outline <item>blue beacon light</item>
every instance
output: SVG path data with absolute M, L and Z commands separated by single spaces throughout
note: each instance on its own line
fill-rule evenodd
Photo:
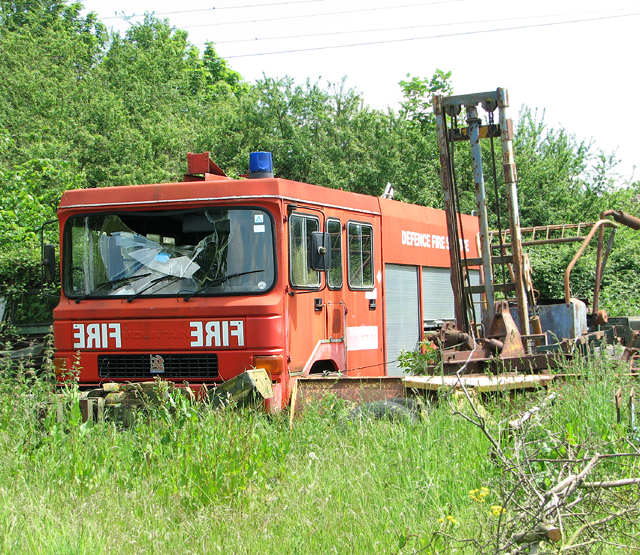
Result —
M 265 178 L 274 177 L 273 171 L 272 156 L 271 152 L 254 152 L 250 153 L 249 178 Z

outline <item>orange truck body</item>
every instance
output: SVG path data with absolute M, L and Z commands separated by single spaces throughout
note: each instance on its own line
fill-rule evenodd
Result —
M 233 378 L 249 368 L 264 367 L 272 377 L 274 397 L 267 401 L 269 410 L 277 410 L 289 402 L 294 382 L 300 376 L 338 370 L 348 376 L 385 376 L 397 372 L 397 351 L 389 348 L 390 335 L 411 327 L 409 349 L 415 349 L 423 334 L 427 297 L 452 295 L 450 284 L 437 291 L 425 291 L 424 273 L 435 269 L 446 273 L 450 265 L 445 211 L 277 178 L 235 179 L 208 173 L 199 181 L 66 191 L 58 210 L 61 233 L 62 295 L 54 314 L 56 365 L 61 368 L 78 367 L 81 387 L 96 387 L 106 381 L 123 382 L 147 381 L 158 376 L 180 383 L 212 385 Z M 310 231 L 328 232 L 331 239 L 331 270 L 316 272 L 309 268 Z M 462 216 L 465 234 L 463 247 L 468 257 L 476 257 L 477 217 Z M 414 297 L 414 316 L 408 319 L 399 306 Z M 408 275 L 407 287 L 393 280 Z

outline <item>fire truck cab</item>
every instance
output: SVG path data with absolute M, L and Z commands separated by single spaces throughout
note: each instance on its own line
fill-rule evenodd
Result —
M 57 367 L 78 368 L 81 387 L 95 387 L 104 382 L 147 381 L 157 376 L 180 383 L 212 385 L 233 378 L 249 368 L 265 368 L 273 381 L 274 398 L 268 401 L 271 411 L 287 403 L 296 377 L 337 370 L 349 376 L 380 376 L 401 374 L 396 361 L 401 349 L 415 350 L 425 328 L 454 317 L 450 280 L 447 228 L 444 211 L 272 177 L 268 167 L 253 171 L 249 179 L 229 179 L 205 155 L 193 155 L 186 182 L 65 191 L 59 207 L 62 294 L 53 316 Z M 475 217 L 462 216 L 465 233 L 461 246 L 468 257 L 478 257 L 475 238 L 479 226 Z

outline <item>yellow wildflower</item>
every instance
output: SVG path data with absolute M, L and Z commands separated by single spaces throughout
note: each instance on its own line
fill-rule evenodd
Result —
M 485 487 L 480 487 L 482 488 L 471 490 L 469 492 L 469 496 L 474 500 L 479 503 L 484 503 L 486 498 L 489 494 L 489 489 Z
M 496 505 L 492 505 L 491 508 L 491 513 L 495 516 L 499 516 L 502 514 L 506 513 L 506 508 L 505 510 L 502 506 Z

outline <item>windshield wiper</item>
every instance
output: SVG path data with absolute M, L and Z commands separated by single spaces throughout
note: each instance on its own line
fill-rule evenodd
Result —
M 151 273 L 137 275 L 124 277 L 113 280 L 108 281 L 97 284 L 94 289 L 90 292 L 74 300 L 77 303 L 95 294 L 108 286 L 115 286 L 119 284 L 124 283 L 128 284 L 143 278 L 151 275 Z
M 136 293 L 126 298 L 128 303 L 133 302 L 131 301 L 140 296 L 145 292 L 153 287 L 159 283 L 166 280 L 171 280 L 155 291 L 158 291 L 177 281 L 182 279 L 181 277 L 175 276 L 168 274 L 163 275 L 150 281 L 148 285 Z
M 263 272 L 266 270 L 260 269 L 256 270 L 252 270 L 231 274 L 212 280 L 209 284 L 202 288 L 183 297 L 183 301 L 187 301 L 191 298 L 198 295 L 203 292 L 211 288 L 221 284 L 233 278 L 255 273 Z

